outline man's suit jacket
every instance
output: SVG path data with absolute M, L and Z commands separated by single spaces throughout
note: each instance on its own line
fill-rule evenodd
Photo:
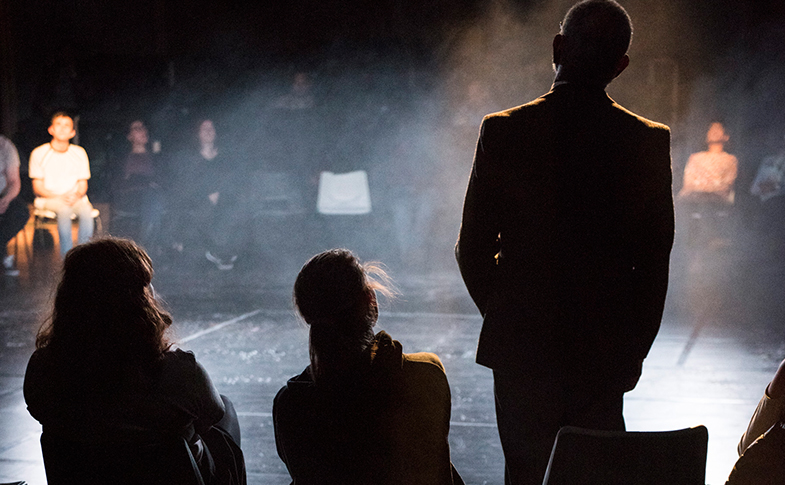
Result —
M 491 368 L 535 372 L 539 369 L 558 370 L 586 385 L 610 385 L 639 376 L 640 367 L 659 329 L 667 287 L 669 260 L 674 230 L 669 127 L 641 118 L 618 105 L 601 89 L 561 83 L 545 95 L 525 105 L 484 117 L 466 195 L 456 255 L 468 291 L 484 317 L 476 361 Z

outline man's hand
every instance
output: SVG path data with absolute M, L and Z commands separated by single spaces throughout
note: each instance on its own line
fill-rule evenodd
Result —
M 70 191 L 60 196 L 63 201 L 69 206 L 72 206 L 81 199 L 81 197 L 75 188 Z

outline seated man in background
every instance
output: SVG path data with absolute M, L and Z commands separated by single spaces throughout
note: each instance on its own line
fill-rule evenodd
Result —
M 20 162 L 17 150 L 11 141 L 4 136 L 0 135 L 0 256 L 5 274 L 9 276 L 18 276 L 18 271 L 15 266 L 14 255 L 8 255 L 6 251 L 8 242 L 24 227 L 29 217 L 29 212 L 24 201 L 18 197 L 21 185 L 19 170 Z
M 684 182 L 678 198 L 685 204 L 685 212 L 690 218 L 687 224 L 687 241 L 690 246 L 700 246 L 702 242 L 708 242 L 711 247 L 722 247 L 727 245 L 730 232 L 728 208 L 734 204 L 735 195 L 734 188 L 738 167 L 738 162 L 735 156 L 726 152 L 724 148 L 729 138 L 721 123 L 713 122 L 706 135 L 707 150 L 695 153 L 690 156 L 684 171 Z
M 734 466 L 726 485 L 760 485 L 785 483 L 785 359 L 768 385 L 751 419 L 746 431 L 742 436 L 737 449 L 740 457 Z
M 729 138 L 722 124 L 714 121 L 707 132 L 706 141 L 709 149 L 691 155 L 686 165 L 684 173 L 684 184 L 679 196 L 695 202 L 710 202 L 732 204 L 734 200 L 734 185 L 737 175 L 738 162 L 735 156 L 724 151 L 724 145 L 728 142 Z
M 29 166 L 29 175 L 32 180 L 33 191 L 36 196 L 35 207 L 52 211 L 56 214 L 60 244 L 60 253 L 63 257 L 73 245 L 71 230 L 71 217 L 75 214 L 79 221 L 78 244 L 87 242 L 93 234 L 92 206 L 86 195 L 90 173 L 89 162 L 85 149 L 69 142 L 76 135 L 73 119 L 66 112 L 57 112 L 52 117 L 48 132 L 53 137 L 51 141 L 34 149 L 30 155 Z

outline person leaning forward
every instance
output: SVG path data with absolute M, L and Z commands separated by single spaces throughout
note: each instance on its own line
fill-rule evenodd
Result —
M 541 484 L 555 436 L 561 426 L 569 425 L 608 430 L 624 430 L 623 394 L 634 388 L 641 374 L 642 364 L 659 329 L 668 282 L 669 259 L 674 233 L 669 127 L 637 116 L 614 102 L 605 92 L 605 87 L 628 66 L 632 26 L 626 11 L 613 0 L 588 0 L 571 7 L 553 41 L 554 83 L 549 93 L 524 105 L 484 117 L 466 194 L 456 256 L 467 289 L 484 318 L 475 360 L 493 370 L 498 428 L 505 457 L 505 484 Z

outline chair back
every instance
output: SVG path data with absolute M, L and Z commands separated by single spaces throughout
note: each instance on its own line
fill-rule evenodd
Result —
M 99 483 L 127 485 L 134 484 L 161 484 L 204 485 L 203 477 L 186 440 L 181 436 L 150 443 L 125 443 L 107 444 L 79 443 L 43 433 L 41 437 L 41 444 L 48 485 L 84 483 Z
M 543 483 L 549 485 L 704 485 L 705 477 L 708 434 L 706 427 L 702 426 L 672 431 L 652 432 L 624 432 L 591 430 L 574 427 L 563 427 L 557 435 Z

